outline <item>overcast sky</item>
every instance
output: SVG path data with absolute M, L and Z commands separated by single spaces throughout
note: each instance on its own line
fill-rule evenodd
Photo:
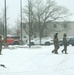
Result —
M 6 0 L 7 2 L 7 16 L 9 19 L 8 20 L 10 25 L 14 25 L 16 20 L 18 19 L 18 16 L 20 16 L 20 0 Z M 2 12 L 4 8 L 4 0 L 0 0 L 0 17 L 2 13 Z M 28 1 L 26 0 L 22 0 L 22 6 L 24 7 L 26 2 Z
M 20 0 L 7 0 L 7 15 L 9 19 L 10 23 L 10 25 L 14 25 L 15 23 L 15 22 L 20 14 Z M 74 0 L 55 0 L 58 5 L 61 5 L 69 9 L 70 11 L 73 15 L 70 19 L 74 21 Z M 4 8 L 4 0 L 0 0 L 0 14 L 1 14 L 1 13 Z M 22 0 L 23 4 L 24 7 L 25 5 L 25 3 L 29 0 Z M 0 16 L 1 16 L 1 15 L 0 15 Z
M 74 0 L 55 0 L 57 4 L 65 7 L 68 9 L 69 9 L 70 13 L 72 13 L 72 17 L 71 15 L 70 20 L 74 21 Z

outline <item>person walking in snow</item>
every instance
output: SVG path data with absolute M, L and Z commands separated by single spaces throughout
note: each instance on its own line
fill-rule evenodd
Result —
M 54 41 L 54 51 L 53 49 L 52 53 L 58 54 L 59 44 L 58 38 L 58 34 L 57 32 L 54 36 L 53 43 Z
M 1 56 L 2 48 L 2 36 L 0 36 L 0 54 Z
M 63 41 L 64 49 L 61 51 L 63 54 L 64 50 L 66 55 L 67 53 L 67 37 L 66 39 L 67 35 L 66 32 L 63 36 Z

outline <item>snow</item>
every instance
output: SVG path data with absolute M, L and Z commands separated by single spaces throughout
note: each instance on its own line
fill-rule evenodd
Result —
M 62 54 L 61 51 L 63 48 L 63 46 L 60 47 L 58 51 L 60 53 L 58 54 L 52 54 L 51 52 L 54 48 L 54 46 L 52 45 L 50 46 L 32 46 L 32 48 L 28 48 L 27 46 L 9 46 L 9 48 L 5 48 L 5 50 L 3 47 L 2 55 L 0 55 L 0 64 L 4 64 L 6 68 L 5 68 L 1 66 L 0 67 L 0 75 L 74 75 L 74 46 L 68 46 L 68 54 Z

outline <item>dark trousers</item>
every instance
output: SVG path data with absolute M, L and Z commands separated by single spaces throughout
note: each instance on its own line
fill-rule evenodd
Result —
M 58 51 L 59 47 L 57 46 L 53 46 L 56 48 L 51 52 L 57 54 L 58 54 Z
M 63 48 L 62 52 L 65 51 L 65 55 L 67 52 L 67 45 L 64 45 L 64 49 Z

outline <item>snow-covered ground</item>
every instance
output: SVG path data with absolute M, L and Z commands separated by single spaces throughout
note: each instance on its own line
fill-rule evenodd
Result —
M 0 64 L 4 64 L 6 68 L 5 68 L 1 66 L 0 67 L 0 75 L 74 75 L 74 46 L 68 46 L 68 54 L 62 54 L 61 51 L 63 48 L 63 46 L 61 46 L 59 50 L 58 49 L 59 54 L 52 54 L 51 52 L 53 49 L 53 45 L 49 46 L 34 46 L 31 48 L 29 48 L 25 46 L 22 47 L 22 46 L 11 47 L 7 49 L 3 49 L 2 54 L 4 55 L 0 55 Z

